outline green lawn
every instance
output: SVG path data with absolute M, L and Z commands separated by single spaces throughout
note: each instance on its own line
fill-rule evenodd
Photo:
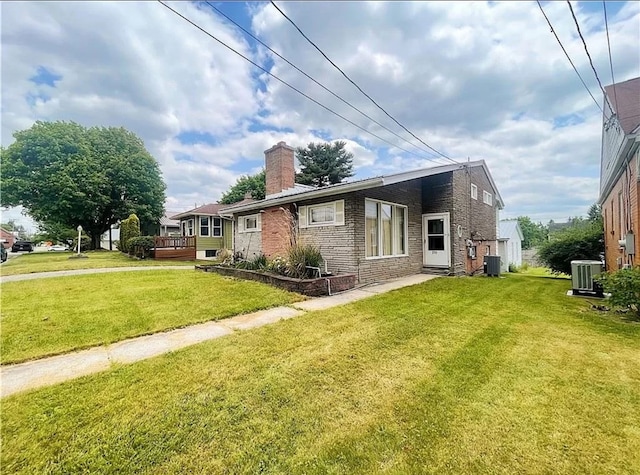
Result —
M 2 400 L 2 466 L 5 473 L 175 473 L 280 473 L 284 474 L 527 473 L 640 473 L 640 325 L 591 310 L 589 300 L 567 297 L 568 280 L 512 275 L 504 279 L 476 278 L 442 278 L 330 310 L 316 312 L 75 381 Z
M 185 265 L 192 266 L 199 263 L 212 263 L 208 261 L 180 261 L 147 259 L 143 260 L 133 259 L 118 251 L 91 251 L 83 253 L 89 257 L 85 259 L 68 259 L 74 254 L 70 252 L 42 252 L 26 254 L 11 258 L 0 266 L 0 274 L 4 276 L 33 273 L 66 270 L 117 267 L 169 265 Z
M 16 362 L 116 341 L 135 336 L 226 317 L 301 300 L 299 295 L 285 292 L 263 284 L 241 281 L 193 270 L 178 271 L 159 270 L 154 271 L 85 275 L 2 283 L 2 308 L 0 320 L 2 330 L 0 337 L 2 363 Z

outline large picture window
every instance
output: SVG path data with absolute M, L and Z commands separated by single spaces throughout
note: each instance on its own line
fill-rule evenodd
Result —
M 365 237 L 366 257 L 372 258 L 376 257 L 399 256 L 406 255 L 407 220 L 406 217 L 407 210 L 406 206 L 366 199 L 365 202 Z

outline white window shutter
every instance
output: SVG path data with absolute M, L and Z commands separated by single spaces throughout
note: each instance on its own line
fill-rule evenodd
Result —
M 257 231 L 261 231 L 261 213 L 258 213 L 256 216 L 256 229 Z
M 245 218 L 241 216 L 239 216 L 237 221 L 238 227 L 238 232 L 240 233 L 244 232 L 244 226 Z
M 344 200 L 337 200 L 335 203 L 335 225 L 344 225 L 345 221 L 344 208 Z
M 307 226 L 307 206 L 302 206 L 298 207 L 298 215 L 299 227 L 302 228 L 306 228 Z

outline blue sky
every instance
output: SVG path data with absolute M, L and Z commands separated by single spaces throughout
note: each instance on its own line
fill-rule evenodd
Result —
M 160 164 L 168 189 L 166 207 L 170 214 L 214 201 L 241 175 L 258 172 L 264 163 L 263 151 L 281 140 L 298 147 L 313 141 L 345 140 L 355 159 L 356 178 L 396 172 L 442 163 L 377 109 L 322 58 L 268 2 L 212 2 L 213 5 L 313 77 L 412 144 L 402 140 L 356 113 L 260 46 L 204 3 L 168 2 L 173 7 L 258 64 L 363 127 L 398 146 L 394 147 L 365 133 L 310 102 L 247 63 L 156 2 L 3 2 L 2 7 L 2 146 L 10 145 L 13 132 L 30 127 L 35 120 L 74 120 L 84 125 L 123 126 L 139 135 Z M 321 48 L 390 113 L 430 145 L 459 161 L 485 159 L 506 203 L 502 217 L 525 215 L 544 222 L 585 214 L 598 195 L 601 115 L 558 46 L 535 2 L 283 2 L 278 4 Z M 621 81 L 640 76 L 640 5 L 633 2 L 606 2 L 615 79 Z M 598 103 L 603 99 L 565 2 L 542 2 L 545 12 Z M 611 83 L 601 1 L 573 4 L 602 83 Z M 4 210 L 2 219 L 16 218 L 28 226 L 35 226 L 19 210 Z

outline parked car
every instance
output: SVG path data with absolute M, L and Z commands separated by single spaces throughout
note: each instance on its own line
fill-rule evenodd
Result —
M 28 241 L 16 241 L 13 245 L 11 250 L 13 251 L 11 252 L 21 252 L 19 251 L 26 252 L 32 252 L 33 250 L 33 246 L 32 242 Z
M 68 246 L 62 245 L 54 245 L 49 248 L 49 251 L 67 251 L 69 250 Z
M 0 244 L 0 262 L 4 262 L 7 260 L 8 256 L 8 254 L 6 248 L 5 249 L 4 245 Z

